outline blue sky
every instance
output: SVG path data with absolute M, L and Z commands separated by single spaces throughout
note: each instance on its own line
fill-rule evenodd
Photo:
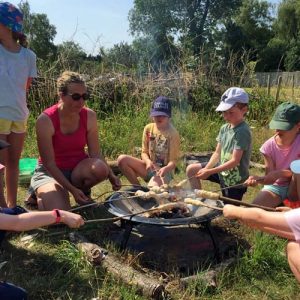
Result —
M 31 9 L 31 13 L 43 13 L 47 14 L 50 23 L 56 27 L 57 33 L 54 43 L 57 44 L 63 41 L 73 40 L 78 43 L 88 53 L 97 54 L 100 46 L 108 48 L 119 42 L 124 41 L 130 42 L 132 39 L 128 31 L 129 27 L 128 20 L 128 12 L 133 6 L 133 0 L 28 0 Z M 7 0 L 15 5 L 19 4 L 21 0 Z
M 132 38 L 129 33 L 128 14 L 129 10 L 133 7 L 134 0 L 28 0 L 31 9 L 31 13 L 45 13 L 48 17 L 50 23 L 56 27 L 57 33 L 54 43 L 57 44 L 66 41 L 72 40 L 78 43 L 88 53 L 96 55 L 100 46 L 107 48 L 111 47 L 115 44 L 124 41 L 131 42 Z M 20 4 L 20 0 L 6 0 L 16 5 Z M 272 3 L 277 3 L 281 0 L 271 0 Z

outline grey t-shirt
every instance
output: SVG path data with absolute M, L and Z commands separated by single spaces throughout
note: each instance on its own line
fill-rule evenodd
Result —
M 29 49 L 21 47 L 20 51 L 16 53 L 8 51 L 0 44 L 0 89 L 1 93 L 0 98 L 0 118 L 15 121 L 23 121 L 27 119 L 29 113 L 26 101 L 26 86 L 28 78 L 37 77 L 36 60 L 36 55 Z
M 217 137 L 217 142 L 221 144 L 221 155 L 220 164 L 223 164 L 231 159 L 234 150 L 243 150 L 242 158 L 238 166 L 234 168 L 229 170 L 223 171 L 220 174 L 226 186 L 229 186 L 244 182 L 249 176 L 249 168 L 250 158 L 252 147 L 252 138 L 250 129 L 247 123 L 244 121 L 231 129 L 230 124 L 224 124 L 220 129 L 219 133 Z

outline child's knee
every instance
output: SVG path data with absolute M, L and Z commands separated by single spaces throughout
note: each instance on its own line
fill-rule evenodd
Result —
M 117 161 L 118 166 L 122 166 L 126 164 L 128 160 L 128 155 L 121 154 L 123 155 L 118 156 Z
M 189 165 L 188 165 L 186 169 L 186 173 L 187 177 L 190 177 L 196 174 L 201 168 L 202 167 L 198 165 L 200 164 L 191 164 Z

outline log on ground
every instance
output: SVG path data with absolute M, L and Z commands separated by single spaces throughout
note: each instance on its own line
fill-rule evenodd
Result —
M 154 278 L 148 276 L 138 271 L 119 260 L 115 255 L 109 254 L 104 257 L 104 259 L 101 259 L 101 266 L 114 277 L 129 285 L 136 287 L 140 293 L 147 297 L 154 299 L 162 299 L 165 292 L 164 285 L 160 284 L 160 282 Z M 70 238 L 73 243 L 87 255 L 88 260 L 92 259 L 93 263 L 93 257 L 91 254 L 92 250 L 95 249 L 95 244 L 88 243 L 86 238 L 83 236 L 73 232 L 70 234 Z M 96 245 L 99 249 L 103 251 L 99 245 Z

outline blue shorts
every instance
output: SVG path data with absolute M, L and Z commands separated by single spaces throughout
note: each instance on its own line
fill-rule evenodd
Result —
M 288 192 L 289 188 L 288 186 L 270 185 L 264 185 L 264 188 L 263 186 L 262 191 L 269 191 L 280 197 L 282 201 L 288 197 Z

